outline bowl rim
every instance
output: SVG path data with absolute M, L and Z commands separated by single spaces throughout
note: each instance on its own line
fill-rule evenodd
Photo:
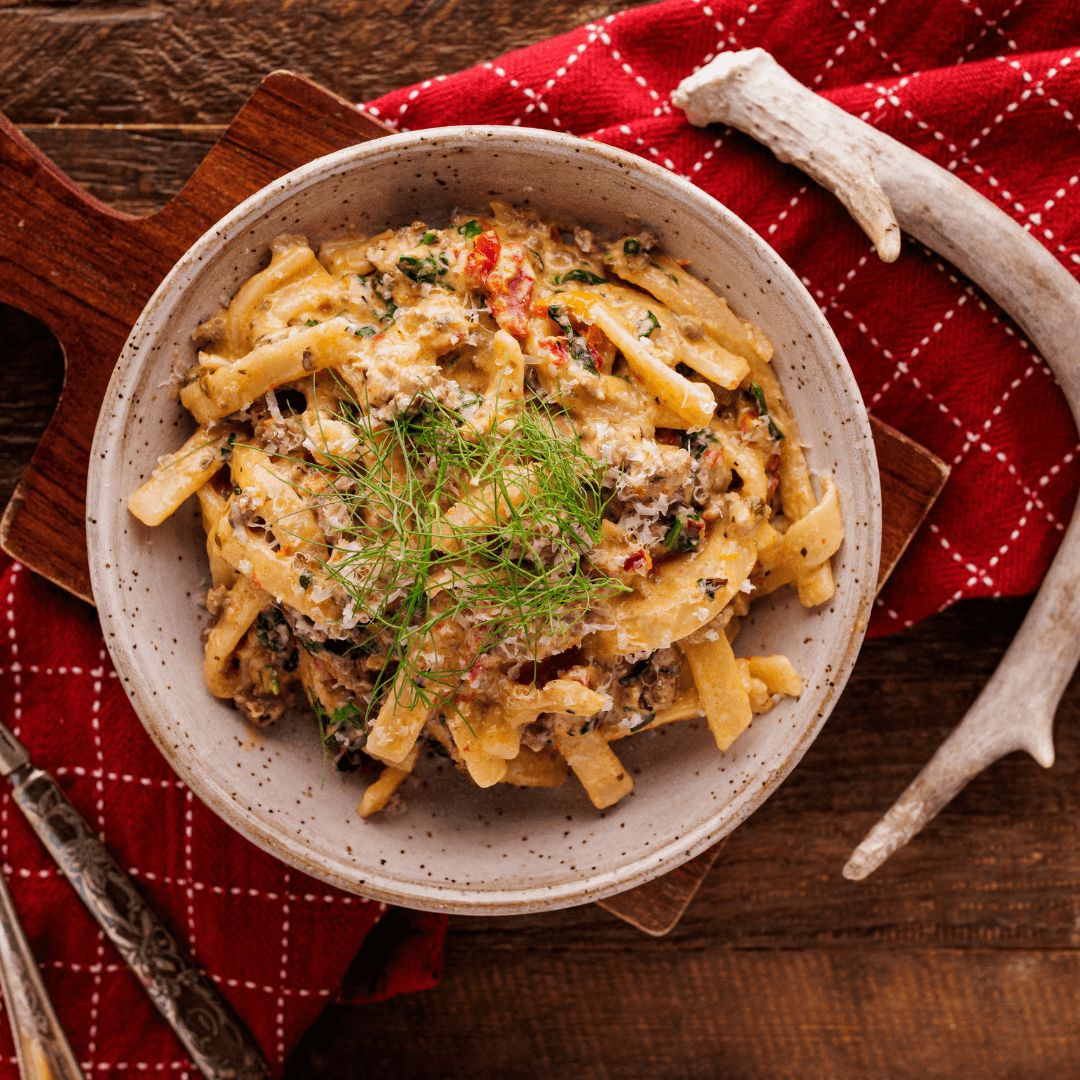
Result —
M 172 769 L 206 806 L 255 845 L 301 871 L 349 892 L 407 907 L 464 914 L 516 914 L 567 907 L 601 899 L 642 884 L 689 860 L 735 829 L 765 801 L 793 769 L 819 733 L 846 684 L 866 631 L 875 593 L 881 531 L 879 479 L 867 415 L 857 383 L 835 334 L 797 275 L 758 233 L 712 196 L 670 170 L 618 148 L 559 132 L 499 125 L 457 125 L 390 134 L 319 157 L 265 185 L 212 225 L 180 258 L 153 293 L 131 331 L 112 374 L 95 428 L 87 491 L 87 539 L 93 596 L 103 622 L 118 615 L 118 591 L 111 588 L 106 537 L 93 525 L 96 507 L 109 495 L 108 468 L 99 467 L 114 419 L 110 414 L 120 389 L 140 357 L 147 326 L 174 290 L 189 286 L 201 267 L 254 210 L 296 194 L 312 183 L 391 152 L 423 151 L 442 144 L 479 146 L 488 140 L 505 140 L 581 153 L 644 174 L 660 184 L 672 186 L 760 256 L 771 260 L 787 291 L 788 305 L 799 303 L 817 315 L 821 343 L 836 361 L 831 378 L 839 379 L 851 402 L 853 419 L 870 453 L 871 518 L 868 524 L 871 551 L 862 555 L 869 572 L 859 575 L 857 613 L 816 716 L 782 761 L 747 797 L 704 818 L 697 826 L 644 856 L 637 856 L 616 870 L 598 872 L 557 885 L 481 890 L 400 881 L 388 875 L 349 873 L 345 863 L 336 867 L 313 855 L 305 844 L 270 828 L 250 814 L 207 774 L 189 765 L 156 728 L 152 716 L 164 706 L 144 692 L 135 660 L 118 638 L 105 637 L 111 657 L 136 715 Z

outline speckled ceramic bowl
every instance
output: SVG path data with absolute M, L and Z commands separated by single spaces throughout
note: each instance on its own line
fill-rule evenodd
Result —
M 871 610 L 879 549 L 880 501 L 874 449 L 862 401 L 841 349 L 817 306 L 795 276 L 763 240 L 719 203 L 671 173 L 619 150 L 557 134 L 511 128 L 451 128 L 388 137 L 313 161 L 248 199 L 194 245 L 156 291 L 124 347 L 98 421 L 88 490 L 90 563 L 95 597 L 115 665 L 145 727 L 177 773 L 206 804 L 250 840 L 297 868 L 347 890 L 406 906 L 466 913 L 518 913 L 597 900 L 668 871 L 725 835 L 757 808 L 795 766 L 823 724 L 849 675 Z M 612 234 L 652 223 L 669 253 L 684 260 L 741 315 L 761 325 L 777 349 L 774 364 L 799 420 L 812 469 L 832 472 L 840 490 L 847 538 L 834 560 L 837 595 L 819 610 L 805 611 L 789 589 L 756 605 L 738 640 L 739 653 L 785 653 L 801 672 L 806 690 L 756 720 L 728 753 L 720 755 L 703 721 L 677 724 L 618 743 L 618 753 L 635 777 L 634 793 L 604 813 L 594 809 L 573 777 L 559 790 L 477 789 L 440 758 L 423 761 L 403 789 L 405 813 L 361 821 L 355 812 L 364 782 L 325 768 L 315 726 L 301 717 L 258 731 L 209 694 L 203 683 L 200 632 L 208 617 L 201 605 L 207 582 L 203 537 L 193 500 L 157 530 L 146 528 L 126 512 L 125 499 L 194 426 L 164 388 L 175 360 L 195 356 L 190 332 L 267 261 L 267 244 L 282 231 L 303 232 L 315 244 L 352 226 L 364 235 L 419 218 L 442 226 L 456 207 L 482 211 L 494 197 Z

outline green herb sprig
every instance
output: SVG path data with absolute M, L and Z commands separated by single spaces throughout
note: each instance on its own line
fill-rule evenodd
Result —
M 327 579 L 343 588 L 361 634 L 388 642 L 387 659 L 398 661 L 393 683 L 410 688 L 406 708 L 422 701 L 431 708 L 449 696 L 480 655 L 505 642 L 515 656 L 536 658 L 576 624 L 601 597 L 626 588 L 583 563 L 582 555 L 600 540 L 606 466 L 590 457 L 547 409 L 533 402 L 519 409 L 513 420 L 480 432 L 453 409 L 421 395 L 387 426 L 372 425 L 358 403 L 338 411 L 359 440 L 357 452 L 345 457 L 326 452 L 327 465 L 308 465 L 325 473 L 328 480 L 347 477 L 346 490 L 333 496 L 346 509 L 349 523 L 336 537 L 336 546 L 321 567 Z M 438 626 L 463 625 L 468 644 L 447 667 L 441 654 L 437 673 L 430 672 L 423 655 L 435 653 Z M 471 525 L 450 524 L 445 512 L 454 503 L 466 503 L 482 520 L 493 492 L 500 509 L 498 520 Z

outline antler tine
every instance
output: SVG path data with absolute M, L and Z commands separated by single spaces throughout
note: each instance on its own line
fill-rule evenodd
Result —
M 956 265 L 1014 317 L 1051 367 L 1076 419 L 1080 423 L 1080 285 L 1035 238 L 961 180 L 895 140 L 856 119 L 799 84 L 761 48 L 722 55 L 682 83 L 671 98 L 698 127 L 717 120 L 743 130 L 769 147 L 781 161 L 797 165 L 839 197 L 888 262 L 899 252 L 899 226 Z M 930 821 L 975 775 L 1009 752 L 1025 749 L 1045 768 L 1053 763 L 1052 723 L 1056 707 L 1080 656 L 1080 516 L 1075 514 L 1033 605 L 999 667 L 970 710 L 920 774 L 851 856 L 842 873 L 853 880 L 867 876 Z

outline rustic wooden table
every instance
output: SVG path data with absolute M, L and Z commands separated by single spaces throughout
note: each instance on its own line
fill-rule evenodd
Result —
M 908 632 L 866 644 L 840 705 L 800 766 L 766 805 L 736 832 L 678 928 L 666 939 L 649 938 L 595 906 L 536 916 L 451 920 L 443 982 L 436 990 L 365 1008 L 330 1006 L 289 1062 L 289 1077 L 559 1077 L 922 1080 L 933 1077 L 1056 1078 L 1080 1074 L 1080 734 L 1080 681 L 1074 679 L 1058 712 L 1058 762 L 1050 772 L 1015 754 L 983 774 L 909 847 L 864 884 L 845 882 L 839 871 L 852 847 L 917 772 L 984 685 L 1026 610 L 1026 600 L 964 603 Z M 280 66 L 298 70 L 354 101 L 484 60 L 634 3 L 563 0 L 387 0 L 363 6 L 344 0 L 178 2 L 138 8 L 50 0 L 17 8 L 0 2 L 0 108 L 76 180 L 119 209 L 148 213 L 174 195 L 264 74 Z M 49 332 L 12 309 L 0 307 L 0 498 L 5 504 L 63 384 L 63 359 Z

